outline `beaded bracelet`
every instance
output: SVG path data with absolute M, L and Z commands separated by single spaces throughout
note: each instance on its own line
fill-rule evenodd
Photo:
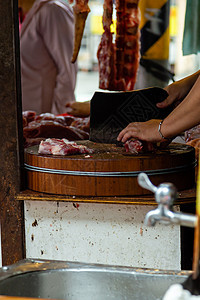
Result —
M 160 120 L 162 121 L 160 122 L 158 127 L 158 131 L 162 139 L 170 140 L 170 141 L 173 139 L 165 137 L 164 137 L 161 131 L 161 126 L 164 120 Z

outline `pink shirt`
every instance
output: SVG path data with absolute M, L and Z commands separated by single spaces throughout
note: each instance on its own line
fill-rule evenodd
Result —
M 26 16 L 21 29 L 20 36 L 21 65 L 22 89 L 22 107 L 23 111 L 28 110 L 33 110 L 38 113 L 50 112 L 56 114 L 61 114 L 66 111 L 65 106 L 67 102 L 75 100 L 74 89 L 75 89 L 77 70 L 77 64 L 72 64 L 71 60 L 73 49 L 74 21 L 72 10 L 66 3 L 59 0 L 36 0 L 33 6 Z

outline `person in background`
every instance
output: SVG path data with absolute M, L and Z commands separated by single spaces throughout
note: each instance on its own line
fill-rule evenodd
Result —
M 176 102 L 181 102 L 176 107 L 164 120 L 160 120 L 154 119 L 144 122 L 135 122 L 131 123 L 118 134 L 117 140 L 125 143 L 129 138 L 134 138 L 155 143 L 158 142 L 164 142 L 169 141 L 181 133 L 199 124 L 200 124 L 200 70 L 193 74 L 169 85 L 165 89 L 169 95 L 163 102 L 157 103 L 157 107 L 162 108 L 166 107 Z
M 39 114 L 48 112 L 55 114 L 61 114 L 66 112 L 66 102 L 75 102 L 75 96 L 74 92 L 76 83 L 77 71 L 77 63 L 71 64 L 71 58 L 73 51 L 74 20 L 72 11 L 69 5 L 65 2 L 61 0 L 19 0 L 18 4 L 19 8 L 20 47 L 21 63 L 22 99 L 22 107 L 23 111 L 32 110 Z

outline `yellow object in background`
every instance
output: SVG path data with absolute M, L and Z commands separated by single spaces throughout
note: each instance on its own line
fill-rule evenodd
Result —
M 101 15 L 91 15 L 91 33 L 95 35 L 102 35 L 103 32 L 102 17 Z
M 170 0 L 140 0 L 139 5 L 141 16 L 140 28 L 141 32 L 141 54 L 142 58 L 146 59 L 163 60 L 168 60 L 169 56 L 169 43 L 170 39 L 169 32 L 169 22 Z
M 170 18 L 169 29 L 170 37 L 172 37 L 177 36 L 178 32 L 178 25 L 177 10 L 178 9 L 177 6 L 173 5 L 171 5 L 170 8 Z
M 146 24 L 148 20 L 149 22 L 150 17 L 153 17 L 158 11 L 160 9 L 166 4 L 167 0 L 153 0 L 155 1 L 149 0 L 140 0 L 139 3 L 139 8 L 141 13 L 141 17 L 140 28 L 144 27 L 145 23 Z
M 199 158 L 198 167 L 197 182 L 196 197 L 196 214 L 200 216 L 200 155 Z
M 103 30 L 102 17 L 101 15 L 91 15 L 91 33 L 95 35 L 101 35 L 103 34 Z M 116 33 L 116 20 L 113 20 L 113 24 L 111 26 L 111 32 L 112 32 Z

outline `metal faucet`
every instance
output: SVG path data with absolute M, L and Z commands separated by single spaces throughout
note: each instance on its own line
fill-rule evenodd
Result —
M 138 176 L 138 182 L 140 186 L 151 191 L 155 194 L 155 199 L 158 204 L 157 208 L 148 212 L 145 217 L 144 224 L 148 226 L 154 226 L 158 222 L 168 225 L 171 223 L 188 227 L 195 227 L 197 222 L 197 218 L 195 215 L 182 213 L 183 212 L 177 212 L 179 213 L 173 211 L 173 204 L 177 197 L 177 190 L 175 186 L 171 183 L 162 183 L 157 187 L 153 185 L 146 174 L 147 173 L 140 173 Z

